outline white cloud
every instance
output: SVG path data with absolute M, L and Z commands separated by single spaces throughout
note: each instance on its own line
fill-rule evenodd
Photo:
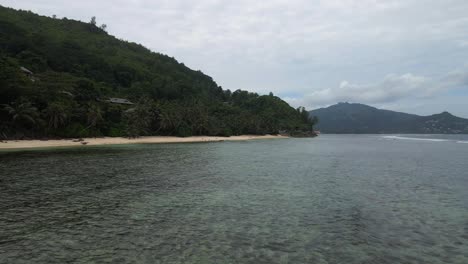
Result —
M 370 104 L 375 105 L 387 105 L 401 101 L 411 99 L 434 98 L 445 92 L 456 89 L 464 89 L 468 92 L 468 69 L 453 71 L 440 78 L 435 80 L 424 76 L 419 76 L 409 73 L 401 75 L 392 74 L 387 76 L 381 81 L 369 84 L 357 84 L 346 81 L 342 81 L 339 85 L 332 88 L 321 89 L 315 90 L 299 98 L 285 98 L 289 103 L 295 106 L 305 106 L 309 109 L 312 109 L 329 105 L 339 102 L 353 102 Z

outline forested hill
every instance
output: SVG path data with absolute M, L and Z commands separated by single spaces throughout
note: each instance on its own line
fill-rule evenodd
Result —
M 347 103 L 340 103 L 326 108 L 317 109 L 310 112 L 311 116 L 316 116 L 320 121 L 317 127 L 321 132 L 328 133 L 372 133 L 389 134 L 398 133 L 421 134 L 468 134 L 468 120 L 454 116 L 447 112 L 428 116 L 421 116 L 379 109 L 369 106 L 361 104 Z
M 142 135 L 224 135 L 276 133 L 281 130 L 295 131 L 312 129 L 312 122 L 303 108 L 295 109 L 273 94 L 261 96 L 257 94 L 239 90 L 232 92 L 221 88 L 208 76 L 199 71 L 192 70 L 168 56 L 150 51 L 141 45 L 120 40 L 108 34 L 103 26 L 97 25 L 95 19 L 85 23 L 65 18 L 61 19 L 40 16 L 27 11 L 19 11 L 0 6 L 0 137 L 12 138 L 31 137 L 137 136 Z

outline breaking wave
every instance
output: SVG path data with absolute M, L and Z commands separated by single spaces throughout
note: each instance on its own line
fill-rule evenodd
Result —
M 416 137 L 398 136 L 382 136 L 383 139 L 392 140 L 405 140 L 418 141 L 437 142 L 452 142 L 462 144 L 468 144 L 468 140 L 447 139 L 433 138 Z
M 409 140 L 422 141 L 439 142 L 446 142 L 451 141 L 453 140 L 444 139 L 426 138 L 415 138 L 411 137 L 395 136 L 384 136 L 382 137 L 386 139 L 401 140 Z

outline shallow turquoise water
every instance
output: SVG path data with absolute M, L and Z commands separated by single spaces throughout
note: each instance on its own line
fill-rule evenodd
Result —
M 0 153 L 0 263 L 280 263 L 468 263 L 468 144 L 461 144 L 467 138 L 438 136 L 421 138 L 446 138 L 450 141 L 411 140 L 370 135 L 353 136 L 337 135 L 323 135 L 318 138 L 189 144 L 131 145 Z

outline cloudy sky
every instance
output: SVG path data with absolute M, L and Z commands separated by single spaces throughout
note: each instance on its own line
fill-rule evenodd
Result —
M 242 89 L 253 91 L 263 94 L 271 91 L 295 106 L 301 105 L 311 109 L 326 106 L 342 101 L 366 103 L 374 106 L 424 115 L 446 111 L 468 118 L 468 1 L 464 0 L 275 0 L 263 1 L 241 0 L 121 0 L 105 1 L 85 0 L 75 1 L 53 0 L 0 0 L 0 5 L 29 10 L 44 15 L 53 15 L 87 21 L 93 16 L 97 17 L 99 23 L 107 23 L 109 33 L 123 39 L 141 43 L 152 50 L 170 55 L 194 69 L 198 69 L 211 76 L 224 88 L 233 90 Z

